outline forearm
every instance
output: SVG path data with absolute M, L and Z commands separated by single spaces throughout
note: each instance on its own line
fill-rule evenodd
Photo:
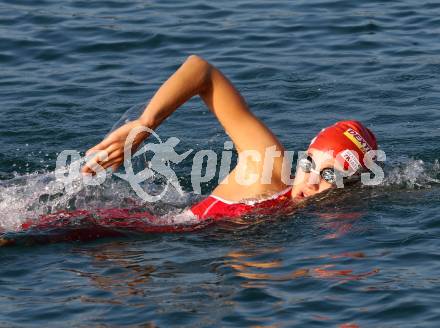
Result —
M 210 90 L 212 66 L 204 60 L 196 56 L 190 56 L 181 66 L 159 89 L 153 97 L 141 116 L 136 120 L 131 121 L 123 125 L 114 131 L 98 144 L 88 150 L 88 154 L 99 151 L 103 151 L 108 155 L 106 159 L 101 159 L 98 153 L 93 156 L 82 169 L 82 173 L 96 174 L 96 164 L 105 169 L 111 167 L 115 172 L 123 161 L 127 139 L 131 132 L 135 129 L 143 126 L 154 129 L 180 106 L 189 99 L 197 94 L 201 94 L 206 90 Z M 142 133 L 138 133 L 132 144 L 132 151 L 134 151 L 149 134 L 144 128 Z
M 158 126 L 179 107 L 188 100 L 194 96 L 203 92 L 209 85 L 212 66 L 207 62 L 199 57 L 195 56 L 190 56 L 181 66 L 157 91 L 143 112 L 139 119 L 143 125 L 147 126 L 154 129 Z

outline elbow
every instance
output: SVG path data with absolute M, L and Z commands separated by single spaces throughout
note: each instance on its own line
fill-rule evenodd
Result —
M 197 55 L 194 54 L 187 57 L 185 64 L 186 65 L 190 66 L 193 71 L 197 72 L 195 76 L 198 76 L 198 81 L 200 84 L 201 88 L 200 92 L 206 90 L 211 84 L 211 74 L 213 67 L 208 61 Z
M 186 64 L 192 67 L 192 68 L 204 73 L 209 73 L 212 67 L 212 66 L 208 61 L 197 55 L 191 55 L 186 59 L 185 64 Z
M 186 62 L 188 62 L 194 65 L 199 65 L 210 66 L 209 62 L 204 59 L 201 56 L 193 54 L 187 57 Z

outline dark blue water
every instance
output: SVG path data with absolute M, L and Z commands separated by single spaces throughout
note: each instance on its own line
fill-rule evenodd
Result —
M 0 1 L 0 226 L 19 241 L 15 247 L 0 247 L 0 326 L 155 327 L 185 326 L 190 327 L 270 327 L 355 325 L 363 327 L 437 327 L 440 321 L 440 207 L 439 168 L 440 112 L 440 3 L 432 1 L 235 1 L 213 2 L 191 1 Z M 387 156 L 385 181 L 375 188 L 356 188 L 311 204 L 284 218 L 262 218 L 247 224 L 222 224 L 192 233 L 172 234 L 135 234 L 86 242 L 38 244 L 32 234 L 13 231 L 25 218 L 72 208 L 120 207 L 132 194 L 129 186 L 114 176 L 103 186 L 64 192 L 52 184 L 57 153 L 68 148 L 83 151 L 98 142 L 123 117 L 133 117 L 138 109 L 189 54 L 199 54 L 220 68 L 238 87 L 255 113 L 273 130 L 288 149 L 301 151 L 321 128 L 343 118 L 361 120 L 376 133 Z M 157 132 L 164 137 L 176 136 L 181 140 L 178 149 L 222 149 L 226 135 L 197 98 L 174 114 Z M 171 195 L 153 208 L 162 214 L 185 208 L 199 197 L 190 192 L 191 161 L 176 168 L 186 192 L 184 196 Z M 214 181 L 204 186 L 205 194 L 216 185 Z

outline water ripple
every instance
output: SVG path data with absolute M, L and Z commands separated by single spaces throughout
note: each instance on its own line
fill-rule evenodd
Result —
M 146 102 L 155 90 L 191 52 L 202 55 L 222 69 L 244 94 L 252 110 L 264 120 L 290 150 L 303 149 L 322 127 L 340 119 L 360 119 L 373 129 L 387 154 L 386 179 L 380 187 L 351 190 L 317 202 L 284 218 L 263 218 L 215 226 L 189 234 L 123 234 L 118 237 L 86 243 L 35 245 L 39 237 L 47 241 L 47 236 L 8 232 L 0 240 L 0 246 L 6 246 L 5 237 L 17 239 L 15 247 L 0 247 L 0 308 L 0 326 L 207 326 L 268 326 L 411 327 L 418 325 L 437 327 L 440 318 L 436 307 L 439 291 L 439 170 L 438 165 L 440 60 L 438 3 L 406 0 L 400 2 L 331 0 L 258 2 L 246 0 L 217 2 L 129 1 L 108 0 L 59 2 L 52 0 L 17 1 L 0 0 L 0 141 L 0 227 L 14 227 L 24 219 L 62 209 L 122 206 L 133 197 L 128 187 L 113 179 L 102 187 L 69 194 L 49 184 L 58 152 L 64 149 L 84 150 L 99 141 L 125 113 L 132 117 L 140 110 L 132 105 Z M 193 100 L 161 127 L 160 136 L 177 135 L 181 140 L 181 148 L 214 149 L 220 152 L 226 137 L 202 103 Z M 199 198 L 187 192 L 183 198 L 171 198 L 150 210 L 177 211 Z M 189 188 L 190 160 L 178 169 L 185 188 Z

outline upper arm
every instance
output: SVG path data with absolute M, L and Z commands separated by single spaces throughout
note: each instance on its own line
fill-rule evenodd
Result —
M 261 177 L 264 167 L 264 157 L 267 149 L 271 147 L 280 152 L 278 157 L 275 156 L 271 173 L 272 183 L 268 185 L 264 185 L 258 182 L 250 186 L 241 186 L 241 188 L 234 183 L 229 188 L 220 186 L 214 192 L 219 193 L 221 189 L 225 196 L 230 192 L 223 192 L 225 188 L 227 189 L 234 188 L 234 193 L 239 199 L 237 192 L 242 188 L 244 193 L 252 194 L 251 189 L 262 191 L 260 190 L 276 189 L 284 185 L 282 182 L 282 169 L 284 149 L 281 143 L 268 127 L 250 111 L 244 99 L 239 92 L 233 85 L 219 70 L 210 65 L 210 72 L 206 86 L 200 95 L 209 108 L 213 112 L 220 123 L 233 142 L 239 154 L 244 151 L 257 151 L 260 155 L 261 160 L 257 162 L 247 158 L 245 164 L 240 160 L 238 165 L 244 165 L 247 172 L 259 174 Z M 236 171 L 235 169 L 230 176 L 235 177 Z M 197 60 L 204 60 L 198 57 Z
M 251 150 L 264 151 L 267 147 L 276 146 L 278 150 L 283 150 L 282 145 L 269 128 L 250 111 L 243 97 L 228 79 L 215 67 L 211 66 L 210 74 L 209 74 L 207 86 L 201 94 L 203 100 L 214 114 L 234 143 L 238 152 L 246 150 Z

